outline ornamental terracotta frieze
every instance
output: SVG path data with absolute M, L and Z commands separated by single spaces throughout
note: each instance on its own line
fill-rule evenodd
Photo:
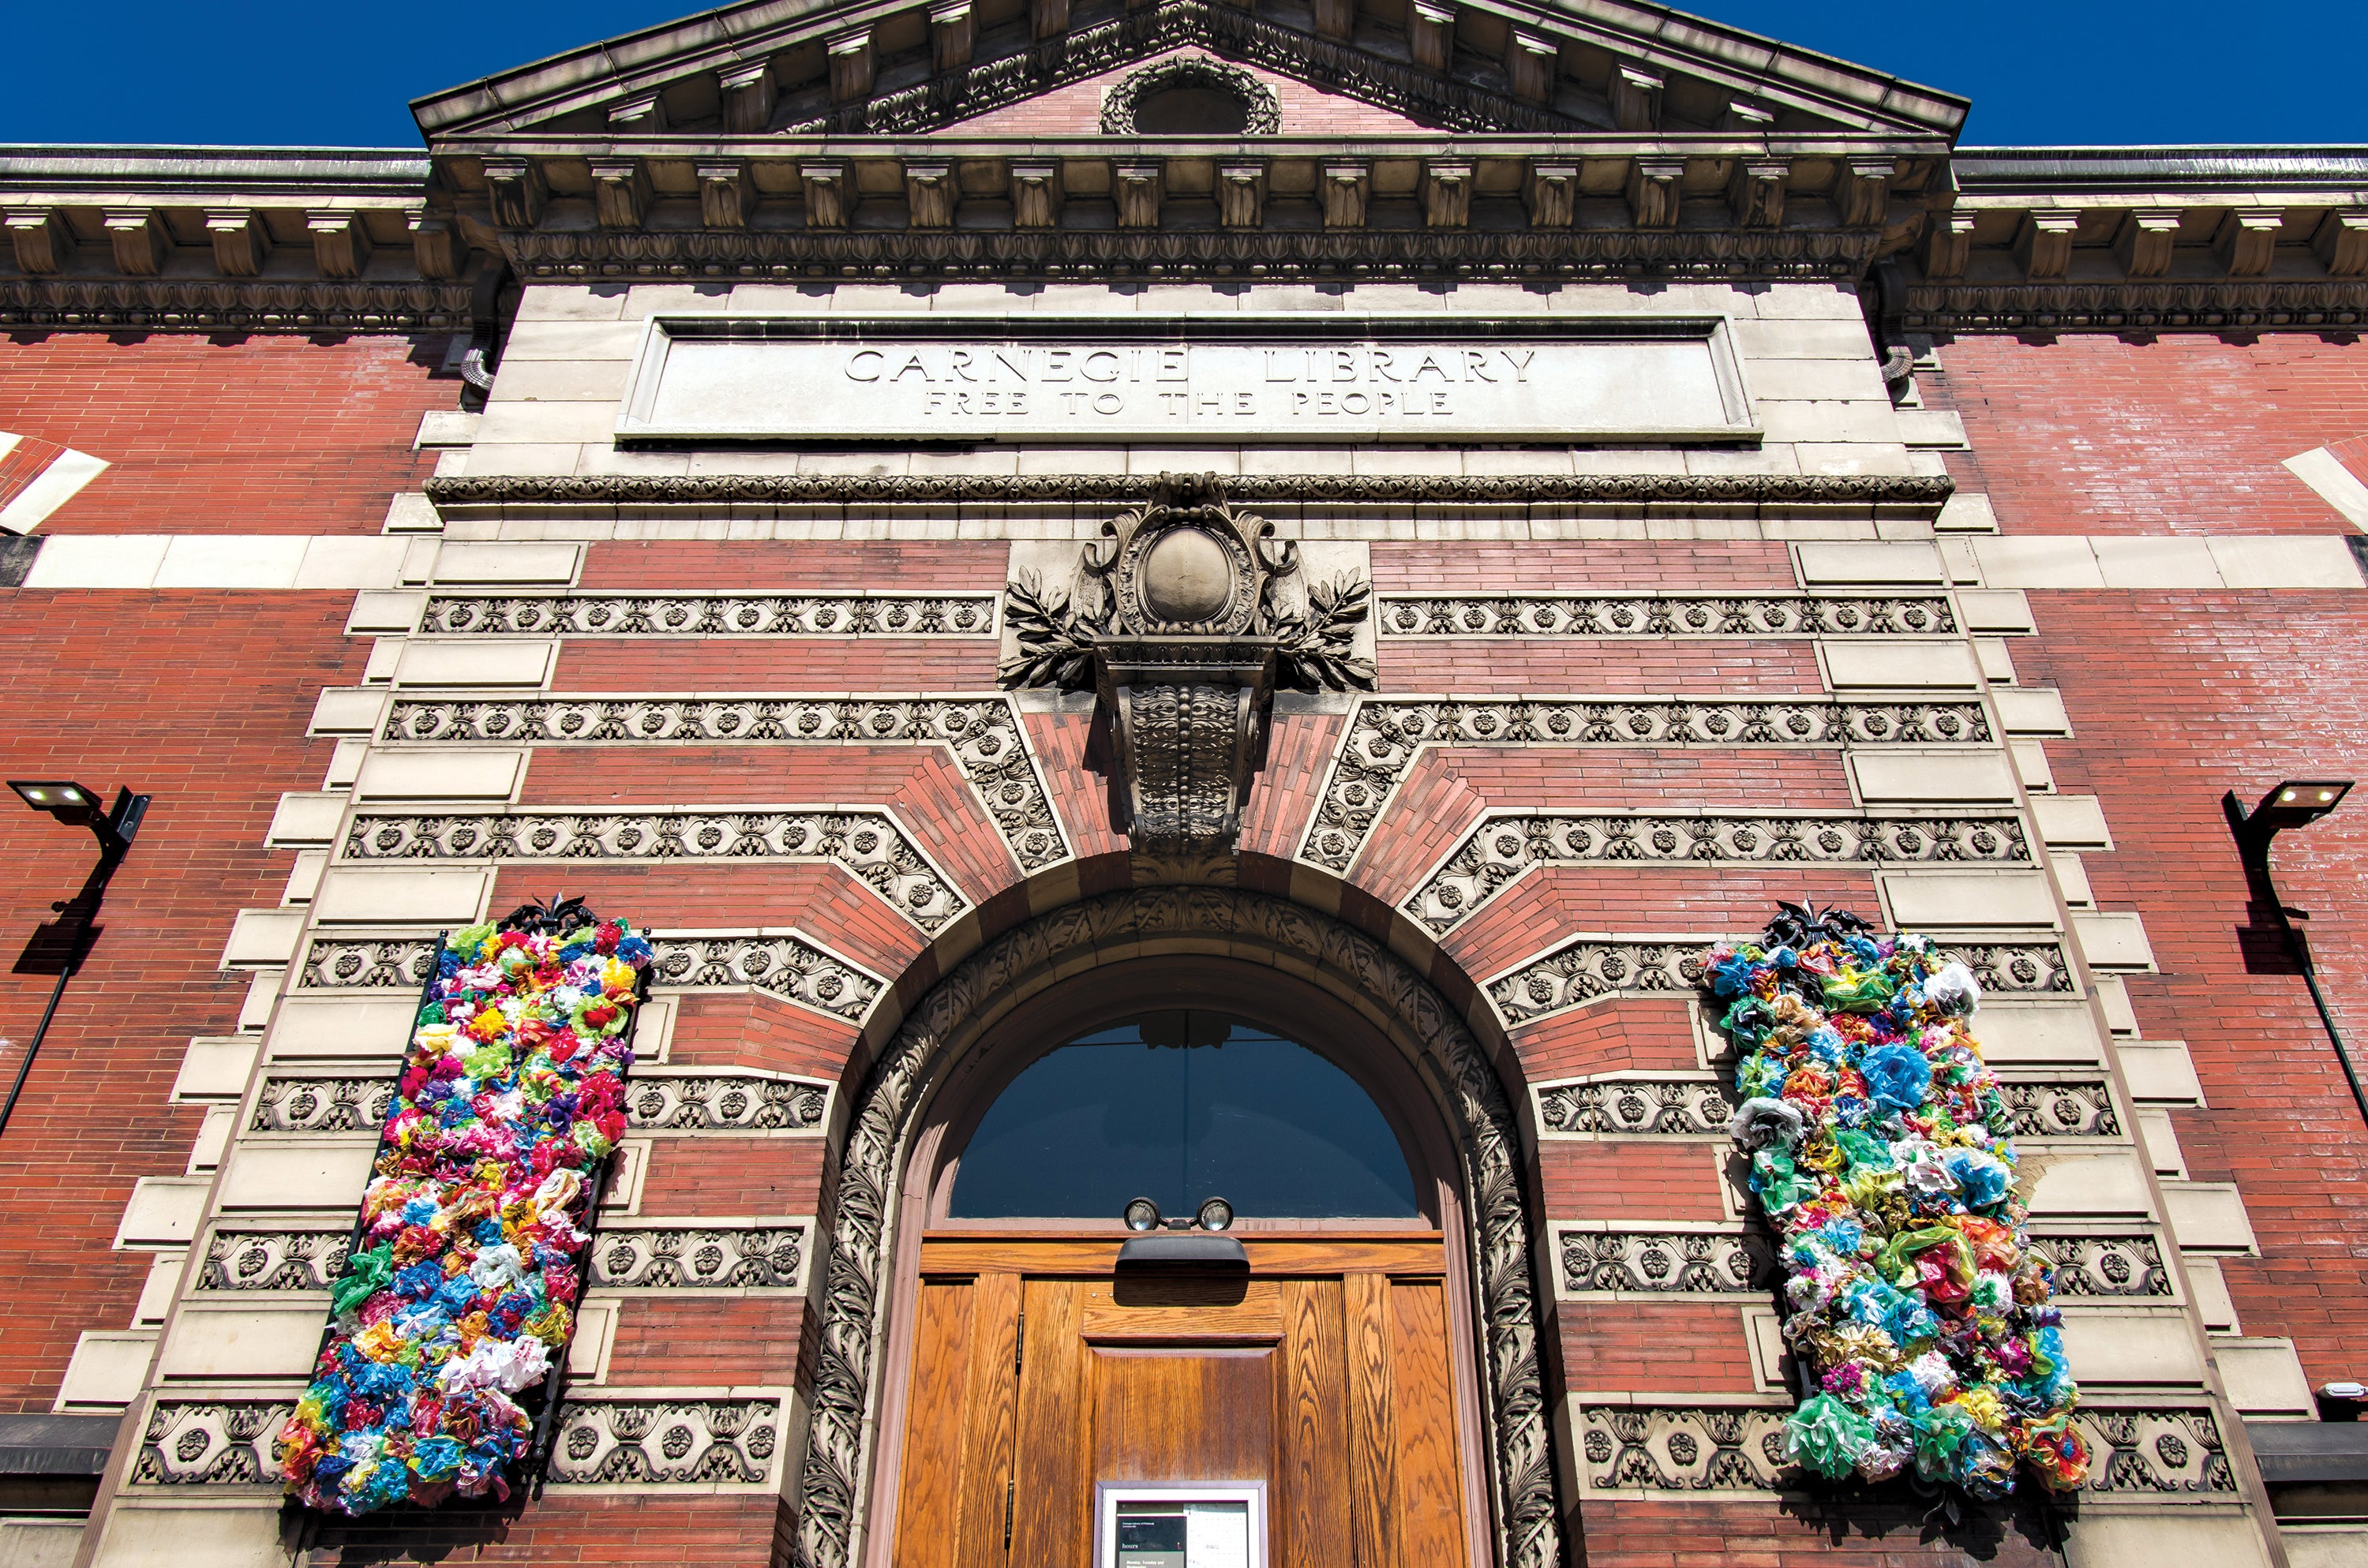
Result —
M 1517 593 L 1443 596 L 1383 595 L 1376 624 L 1379 634 L 1395 638 L 1486 637 L 1804 637 L 1952 634 L 1959 630 L 1947 598 L 1937 597 L 1843 597 L 1767 595 L 1708 597 L 1668 595 L 1536 595 Z
M 643 1067 L 624 1091 L 628 1126 L 639 1133 L 820 1131 L 830 1089 L 826 1084 L 750 1074 L 701 1074 L 661 1067 Z M 392 1076 L 315 1074 L 269 1076 L 263 1081 L 245 1130 L 251 1133 L 314 1133 L 372 1131 L 382 1125 L 396 1085 Z
M 1579 935 L 1489 980 L 1485 988 L 1497 1013 L 1508 1027 L 1516 1027 L 1600 1000 L 1627 995 L 1679 996 L 1691 1002 L 1703 982 L 1701 954 L 1712 938 L 1697 937 L 1633 939 Z M 2075 990 L 2070 961 L 2059 942 L 2042 939 L 1985 940 L 1953 940 L 1942 946 L 1947 959 L 1972 969 L 1986 994 L 2003 995 L 2070 995 Z
M 1413 505 L 1587 506 L 1627 511 L 1661 506 L 1687 508 L 1792 509 L 1896 512 L 1902 517 L 1931 517 L 1955 491 L 1947 475 L 1661 474 L 1409 475 L 1283 474 L 1229 476 L 1225 494 L 1235 505 L 1405 506 Z M 940 506 L 949 504 L 1130 505 L 1151 501 L 1159 478 L 1151 474 L 699 475 L 438 475 L 423 482 L 430 501 L 447 517 L 484 508 L 632 506 L 699 510 L 723 506 Z
M 669 862 L 689 859 L 746 862 L 779 859 L 835 864 L 850 872 L 922 931 L 934 932 L 969 907 L 969 902 L 886 812 L 759 808 L 675 812 L 589 812 L 564 808 L 533 812 L 440 814 L 363 814 L 355 816 L 340 854 L 347 861 L 400 860 Z
M 551 1484 L 762 1486 L 772 1479 L 787 1404 L 784 1397 L 683 1396 L 641 1398 L 622 1392 L 597 1397 L 568 1397 L 561 1405 L 546 1476 Z M 270 1453 L 276 1435 L 295 1410 L 295 1400 L 162 1400 L 153 1406 L 128 1478 L 133 1486 L 237 1486 L 279 1489 L 279 1473 Z
M 1661 1077 L 1625 1077 L 1572 1081 L 1537 1085 L 1535 1092 L 1542 1132 L 1548 1137 L 1673 1137 L 1728 1140 L 1735 1108 L 1723 1082 L 1707 1074 L 1677 1074 Z M 2003 1080 L 1999 1085 L 2018 1138 L 2123 1137 L 2108 1083 L 2100 1077 Z
M 1657 1227 L 1647 1224 L 1595 1229 L 1557 1226 L 1554 1232 L 1562 1292 L 1567 1295 L 1746 1296 L 1769 1300 L 1782 1283 L 1774 1238 L 1765 1229 Z M 2085 1301 L 2168 1301 L 2174 1295 L 2158 1239 L 2146 1231 L 2100 1234 L 2033 1234 L 2028 1240 L 2054 1271 L 2057 1296 Z
M 1807 1475 L 1785 1457 L 1783 1429 L 1790 1405 L 1583 1405 L 1577 1436 L 1584 1489 L 1701 1496 L 1800 1489 Z M 2234 1495 L 2239 1490 L 2214 1415 L 2208 1407 L 2084 1405 L 2072 1417 L 2097 1459 L 2081 1491 L 2085 1494 Z
M 598 595 L 435 595 L 427 603 L 420 628 L 421 633 L 482 636 L 652 637 L 996 636 L 996 597 L 990 593 L 906 596 L 863 593 L 785 595 L 675 593 Z
M 793 932 L 761 931 L 668 937 L 645 933 L 655 955 L 648 970 L 653 984 L 677 990 L 755 990 L 847 1022 L 860 1022 L 885 988 L 884 982 Z M 316 937 L 309 945 L 297 979 L 301 988 L 315 991 L 416 989 L 424 983 L 437 953 L 433 937 L 407 936 Z
M 1556 1255 L 1565 1294 L 1621 1292 L 1662 1295 L 1770 1295 L 1780 1279 L 1772 1237 L 1764 1231 L 1656 1230 L 1649 1229 L 1587 1230 L 1555 1227 Z
M 956 279 L 1038 275 L 1057 278 L 1272 281 L 1290 279 L 1392 281 L 1433 279 L 1599 281 L 1643 277 L 1717 283 L 1754 280 L 1837 280 L 1861 277 L 1879 252 L 1882 236 L 1876 230 L 1561 229 L 1531 231 L 1385 229 L 1293 230 L 1269 227 L 1256 230 L 930 230 L 704 229 L 686 231 L 502 230 L 502 254 L 519 277 L 536 280 L 708 279 L 725 273 L 747 281 L 818 278 L 910 281 L 917 275 Z
M 1299 852 L 1299 858 L 1346 874 L 1384 809 L 1426 745 L 1577 747 L 1740 746 L 1859 747 L 1895 744 L 1959 744 L 1985 743 L 1993 736 L 1979 701 L 1860 702 L 1821 699 L 1698 699 L 1608 696 L 1530 699 L 1367 698 L 1353 711 Z
M 590 1284 L 605 1289 L 630 1291 L 791 1290 L 802 1285 L 808 1228 L 803 1221 L 740 1225 L 603 1217 L 591 1255 Z M 324 1291 L 346 1271 L 346 1231 L 226 1228 L 211 1233 L 195 1290 L 200 1293 Z
M 1437 937 L 1457 927 L 1522 876 L 1542 866 L 1585 862 L 1679 865 L 1785 864 L 1898 865 L 2028 863 L 2032 858 L 2021 823 L 2014 816 L 1873 816 L 1825 812 L 1660 814 L 1555 812 L 1485 816 L 1402 903 L 1403 910 Z
M 545 699 L 398 699 L 391 704 L 381 734 L 387 743 L 603 744 L 941 744 L 947 747 L 1019 867 L 1032 873 L 1068 857 L 1069 850 L 1012 702 L 1006 697 L 878 698 L 745 695 L 689 698 L 594 696 Z

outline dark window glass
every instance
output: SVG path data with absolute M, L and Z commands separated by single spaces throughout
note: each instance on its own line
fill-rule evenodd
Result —
M 1201 135 L 1238 136 L 1247 132 L 1249 107 L 1238 95 L 1212 86 L 1175 86 L 1148 95 L 1137 104 L 1135 117 L 1138 132 L 1148 135 Z
M 1371 1097 L 1345 1072 L 1308 1048 L 1254 1026 L 1202 1010 L 1150 1013 L 1059 1047 L 1021 1072 L 988 1109 L 961 1156 L 950 1208 L 954 1218 L 1116 1218 L 1133 1197 L 1150 1197 L 1170 1218 L 1189 1217 L 1211 1196 L 1226 1198 L 1240 1218 L 1413 1217 L 1417 1212 L 1412 1177 L 1395 1133 Z

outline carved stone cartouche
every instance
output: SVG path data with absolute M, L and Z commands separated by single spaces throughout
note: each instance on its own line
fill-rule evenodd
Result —
M 1148 504 L 1104 524 L 1101 539 L 1085 551 L 1071 593 L 1023 577 L 1010 585 L 1008 621 L 1021 650 L 1002 669 L 1004 684 L 1094 690 L 1097 699 L 1086 761 L 1109 779 L 1113 824 L 1141 853 L 1190 859 L 1231 855 L 1237 844 L 1242 808 L 1254 776 L 1265 764 L 1274 690 L 1372 687 L 1372 666 L 1353 653 L 1355 631 L 1369 611 L 1370 585 L 1352 579 L 1304 588 L 1303 609 L 1282 598 L 1301 570 L 1296 546 L 1275 538 L 1271 523 L 1229 507 L 1216 475 L 1161 475 Z

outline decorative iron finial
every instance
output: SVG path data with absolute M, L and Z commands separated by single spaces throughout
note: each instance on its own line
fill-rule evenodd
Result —
M 1824 940 L 1839 940 L 1871 934 L 1873 928 L 1868 921 L 1850 911 L 1831 906 L 1821 910 L 1806 897 L 1798 903 L 1778 902 L 1779 914 L 1763 927 L 1762 946 L 1801 948 Z
M 570 897 L 557 892 L 542 904 L 531 902 L 519 905 L 496 924 L 499 930 L 562 936 L 572 930 L 598 925 L 598 918 L 586 907 L 584 896 Z

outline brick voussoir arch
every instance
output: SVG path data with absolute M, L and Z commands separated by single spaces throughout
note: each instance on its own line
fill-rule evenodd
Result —
M 913 1137 L 935 1087 L 1013 1009 L 1099 961 L 1169 953 L 1249 956 L 1318 986 L 1364 1017 L 1414 1062 L 1448 1119 L 1457 1152 L 1478 1343 L 1475 1346 L 1497 1562 L 1504 1568 L 1554 1568 L 1563 1560 L 1547 1401 L 1542 1375 L 1540 1297 L 1531 1272 L 1532 1223 L 1517 1112 L 1495 1065 L 1501 1037 L 1487 1024 L 1488 1042 L 1413 961 L 1374 937 L 1305 903 L 1237 886 L 1167 884 L 1089 894 L 1037 913 L 953 960 L 951 932 L 917 966 L 941 977 L 899 1018 L 887 998 L 866 1034 L 877 1044 L 848 1122 L 833 1216 L 821 1243 L 822 1290 L 808 1439 L 796 1493 L 795 1561 L 805 1568 L 851 1568 L 862 1560 L 894 1266 L 895 1221 Z

